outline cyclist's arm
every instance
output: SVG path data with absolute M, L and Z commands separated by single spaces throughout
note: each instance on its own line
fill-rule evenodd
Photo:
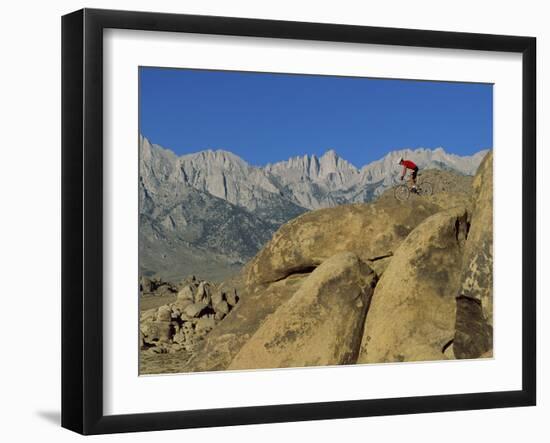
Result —
M 407 166 L 403 166 L 403 170 L 401 175 L 401 179 L 403 179 L 406 173 L 407 168 L 405 167 Z

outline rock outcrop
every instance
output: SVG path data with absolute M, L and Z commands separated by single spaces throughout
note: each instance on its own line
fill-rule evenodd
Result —
M 376 282 L 376 275 L 367 264 L 352 253 L 346 252 L 334 256 L 325 261 L 306 278 L 294 295 L 267 318 L 245 344 L 229 365 L 229 369 L 246 369 L 349 364 L 355 363 L 366 311 Z
M 285 279 L 273 283 L 265 287 L 248 288 L 241 283 L 239 287 L 241 297 L 235 308 L 227 316 L 223 321 L 219 323 L 206 338 L 201 348 L 187 361 L 183 362 L 177 370 L 179 372 L 195 372 L 214 371 L 227 369 L 233 359 L 243 346 L 257 331 L 266 320 L 270 316 L 282 305 L 289 300 L 307 278 L 308 274 L 295 274 Z
M 456 329 L 453 346 L 454 352 L 457 358 L 476 358 L 492 349 L 493 307 L 493 156 L 491 151 L 481 163 L 473 184 L 475 198 L 472 218 L 464 253 L 461 281 L 457 302 Z
M 368 205 L 362 204 L 346 205 L 309 212 L 282 226 L 274 235 L 272 239 L 246 267 L 247 281 L 248 285 L 259 285 L 274 282 L 294 273 L 310 272 L 331 256 L 341 252 L 352 252 L 367 262 L 391 255 L 396 248 L 419 223 L 429 216 L 441 210 L 441 207 L 426 201 L 414 199 L 403 203 L 391 198 L 381 202 L 374 202 Z
M 162 372 L 185 372 L 414 361 L 491 357 L 492 348 L 492 156 L 489 152 L 474 178 L 452 177 L 445 171 L 427 176 L 436 181 L 440 175 L 440 191 L 429 197 L 412 195 L 406 202 L 397 201 L 389 191 L 373 203 L 344 205 L 308 212 L 283 225 L 261 251 L 234 277 L 216 286 L 196 280 L 180 283 L 174 303 L 143 312 L 141 338 L 145 352 L 188 352 L 179 360 L 172 359 Z
M 232 291 L 223 290 L 205 281 L 199 281 L 194 277 L 181 281 L 175 302 L 140 312 L 140 345 L 142 351 L 155 354 L 172 353 L 180 351 L 193 352 L 205 337 L 236 305 L 236 294 Z M 231 305 L 227 302 L 227 298 L 233 301 Z
M 139 289 L 140 295 L 156 295 L 160 296 L 173 294 L 177 292 L 177 287 L 171 283 L 163 280 L 159 278 L 149 278 L 145 276 L 141 276 L 139 284 Z
M 429 360 L 442 359 L 447 344 L 453 340 L 455 329 L 455 305 L 456 289 L 459 285 L 459 281 L 463 248 L 466 241 L 465 232 L 468 221 L 468 214 L 465 208 L 456 208 L 437 213 L 428 218 L 407 236 L 406 240 L 402 242 L 376 287 L 368 314 L 358 363 L 370 363 Z

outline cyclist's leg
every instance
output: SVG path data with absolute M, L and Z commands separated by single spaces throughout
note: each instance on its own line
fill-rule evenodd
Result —
M 414 171 L 411 171 L 409 174 L 408 186 L 411 191 L 415 192 L 416 186 L 415 180 L 414 177 Z
M 413 188 L 416 192 L 417 184 L 417 178 L 418 168 L 414 169 L 411 174 L 412 186 L 412 190 Z

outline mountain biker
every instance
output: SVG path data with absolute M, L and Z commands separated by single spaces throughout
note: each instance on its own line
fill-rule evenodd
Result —
M 400 180 L 403 180 L 405 176 L 408 169 L 410 169 L 412 172 L 410 176 L 411 191 L 415 193 L 417 192 L 416 184 L 416 180 L 419 168 L 415 163 L 409 160 L 406 160 L 401 157 L 399 161 L 399 165 L 403 166 L 403 170 L 401 175 Z

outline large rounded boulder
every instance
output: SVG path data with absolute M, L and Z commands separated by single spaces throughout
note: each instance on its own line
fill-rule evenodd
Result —
M 455 298 L 460 282 L 460 272 L 462 261 L 462 251 L 467 237 L 468 214 L 465 208 L 455 208 L 432 215 L 410 233 L 397 250 L 375 289 L 367 317 L 358 363 L 370 363 L 433 360 L 445 359 L 444 352 L 453 339 L 455 330 Z
M 386 199 L 382 202 L 376 202 L 369 204 L 351 204 L 309 212 L 300 216 L 284 225 L 276 232 L 271 240 L 245 268 L 247 285 L 256 285 L 274 282 L 295 273 L 309 272 L 333 255 L 343 252 L 352 252 L 365 261 L 391 254 L 413 229 L 426 218 L 439 211 L 441 207 L 430 202 L 413 199 L 407 202 L 400 202 L 394 199 Z
M 356 362 L 365 315 L 376 280 L 376 276 L 369 266 L 354 254 L 349 252 L 335 255 L 324 262 L 310 274 L 293 296 L 270 315 L 234 358 L 228 369 L 248 369 L 350 364 Z

